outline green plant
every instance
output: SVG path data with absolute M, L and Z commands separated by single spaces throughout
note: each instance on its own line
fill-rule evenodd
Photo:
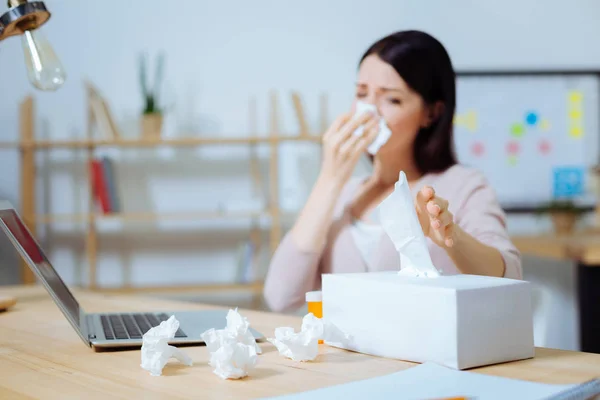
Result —
M 147 78 L 148 74 L 147 61 L 147 57 L 145 53 L 140 56 L 140 62 L 139 66 L 140 70 L 140 80 L 144 105 L 143 114 L 149 114 L 162 113 L 162 109 L 159 105 L 159 92 L 163 77 L 164 63 L 164 53 L 161 52 L 158 56 L 156 62 L 154 81 L 151 89 Z
M 547 203 L 543 204 L 536 209 L 536 214 L 541 215 L 541 214 L 556 213 L 567 213 L 579 216 L 587 211 L 585 210 L 587 209 L 577 206 L 573 200 L 554 200 Z

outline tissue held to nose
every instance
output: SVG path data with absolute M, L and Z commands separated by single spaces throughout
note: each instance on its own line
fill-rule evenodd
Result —
M 223 379 L 239 379 L 247 376 L 257 363 L 257 355 L 262 352 L 250 330 L 248 320 L 240 315 L 237 310 L 229 310 L 226 318 L 227 324 L 226 328 L 220 330 L 210 329 L 201 335 L 211 355 L 209 365 L 214 368 L 213 372 Z
M 379 131 L 377 136 L 373 142 L 368 146 L 367 150 L 371 155 L 375 155 L 384 144 L 388 141 L 391 136 L 391 131 L 382 117 L 379 126 Z M 376 106 L 372 104 L 358 101 L 356 105 L 355 118 L 366 112 L 372 112 L 376 114 L 378 113 Z M 365 127 L 361 126 L 355 130 L 353 134 L 356 136 L 361 136 L 364 132 L 364 128 Z
M 414 204 L 405 173 L 401 171 L 394 190 L 380 205 L 380 216 L 382 227 L 389 236 L 400 256 L 401 264 L 400 274 L 410 276 L 436 277 L 441 274 L 433 265 L 424 234 L 418 219 Z
M 192 366 L 192 359 L 186 354 L 179 349 L 168 344 L 169 340 L 173 339 L 179 327 L 179 323 L 175 317 L 172 316 L 166 321 L 161 322 L 159 326 L 154 327 L 147 331 L 143 336 L 143 342 L 141 350 L 141 367 L 149 372 L 154 376 L 160 376 L 164 367 L 170 358 L 173 357 L 188 366 Z

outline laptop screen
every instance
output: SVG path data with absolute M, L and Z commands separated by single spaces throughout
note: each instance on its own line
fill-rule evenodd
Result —
M 52 295 L 61 303 L 63 312 L 76 324 L 80 326 L 80 306 L 70 291 L 51 264 L 38 244 L 14 209 L 0 209 L 0 225 L 14 245 L 21 251 L 22 255 L 26 255 L 27 262 L 31 267 L 39 272 L 38 277 L 43 280 L 46 285 L 50 290 Z

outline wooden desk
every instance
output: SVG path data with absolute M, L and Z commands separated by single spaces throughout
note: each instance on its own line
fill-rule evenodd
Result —
M 218 399 L 266 397 L 314 389 L 382 375 L 409 368 L 415 364 L 349 352 L 322 345 L 318 362 L 298 363 L 282 357 L 269 342 L 260 343 L 263 351 L 256 369 L 250 377 L 239 381 L 225 381 L 215 375 L 208 364 L 209 356 L 204 346 L 183 348 L 194 359 L 194 366 L 188 367 L 173 361 L 164 368 L 162 377 L 153 377 L 140 367 L 140 350 L 95 353 L 82 342 L 48 296 L 33 296 L 29 287 L 25 297 L 10 311 L 0 314 L 0 398 L 18 399 L 27 397 L 92 399 L 113 397 L 154 399 L 159 398 L 213 398 Z M 600 375 L 600 355 L 539 348 L 534 359 L 474 369 L 481 373 L 547 383 L 578 383 Z M 130 296 L 110 296 L 74 291 L 87 311 L 155 311 L 161 308 L 176 309 L 191 309 L 214 308 L 201 305 Z M 276 327 L 285 325 L 299 328 L 301 319 L 296 317 L 241 310 L 255 328 L 270 337 Z M 20 288 L 15 287 L 2 292 L 19 296 Z
M 512 237 L 513 242 L 521 252 L 524 255 L 574 262 L 577 270 L 577 290 L 579 314 L 580 345 L 582 351 L 600 353 L 600 267 L 600 233 L 596 230 L 583 230 L 569 235 L 559 235 L 551 234 L 536 236 L 518 236 Z
M 600 266 L 600 233 L 592 231 L 582 231 L 567 235 L 560 235 L 550 234 L 530 236 L 511 236 L 513 242 L 523 254 L 545 258 L 568 261 L 575 261 L 590 266 Z

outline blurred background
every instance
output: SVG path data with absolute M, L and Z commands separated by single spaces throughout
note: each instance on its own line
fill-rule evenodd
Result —
M 258 0 L 229 2 L 133 0 L 47 0 L 46 5 L 53 16 L 41 29 L 66 71 L 65 85 L 55 92 L 38 92 L 29 83 L 20 36 L 0 41 L 0 197 L 13 203 L 24 215 L 61 275 L 70 286 L 167 297 L 250 308 L 262 308 L 261 285 L 272 251 L 304 203 L 320 167 L 319 134 L 338 114 L 349 110 L 359 58 L 372 42 L 394 31 L 419 28 L 435 36 L 447 47 L 458 75 L 458 106 L 455 121 L 456 147 L 461 161 L 482 169 L 493 184 L 508 215 L 509 230 L 523 245 L 525 279 L 534 283 L 535 345 L 575 350 L 580 348 L 577 264 L 581 259 L 550 254 L 555 242 L 543 238 L 587 232 L 595 226 L 596 185 L 593 168 L 598 162 L 600 54 L 594 41 L 600 34 L 600 3 L 593 0 L 557 1 L 507 0 L 500 3 L 471 0 L 316 1 L 290 2 Z M 25 281 L 17 253 L 3 235 L 0 239 L 0 285 L 15 285 Z M 557 210 L 569 216 L 564 229 L 552 224 Z M 18 145 L 34 134 L 36 146 Z M 368 171 L 369 163 L 363 160 L 356 173 Z

